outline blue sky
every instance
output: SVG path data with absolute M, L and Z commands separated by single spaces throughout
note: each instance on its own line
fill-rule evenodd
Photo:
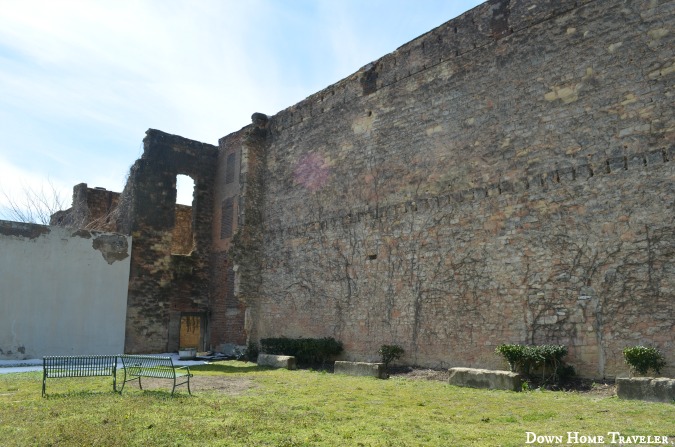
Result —
M 0 191 L 18 197 L 26 187 L 38 189 L 48 181 L 60 192 L 69 206 L 73 186 L 82 182 L 120 192 L 129 167 L 142 154 L 142 140 L 148 127 L 217 145 L 218 139 L 249 124 L 252 112 L 273 114 L 342 79 L 403 44 L 483 2 L 476 0 L 39 0 L 0 0 Z M 0 193 L 0 219 L 6 199 Z

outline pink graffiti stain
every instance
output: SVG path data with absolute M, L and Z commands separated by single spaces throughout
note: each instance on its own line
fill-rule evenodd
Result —
M 295 182 L 303 186 L 313 192 L 322 188 L 328 181 L 330 174 L 330 168 L 324 158 L 319 153 L 308 153 L 301 157 L 296 166 L 294 172 L 294 178 Z

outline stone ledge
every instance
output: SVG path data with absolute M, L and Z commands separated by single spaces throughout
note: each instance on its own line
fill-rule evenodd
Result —
M 334 365 L 334 374 L 342 374 L 356 376 L 370 376 L 382 379 L 388 378 L 383 363 L 354 362 L 346 361 L 336 361 Z
M 478 369 L 470 368 L 457 367 L 449 369 L 450 376 L 448 384 L 457 386 L 477 388 L 517 391 L 522 391 L 522 379 L 519 374 L 507 371 Z
M 294 370 L 297 368 L 296 363 L 296 358 L 293 356 L 278 355 L 266 354 L 258 354 L 257 364 L 260 366 L 268 366 L 276 368 L 284 368 L 290 370 Z
M 647 401 L 671 403 L 675 401 L 675 379 L 641 377 L 637 378 L 616 378 L 617 394 L 619 398 L 626 399 L 643 400 Z

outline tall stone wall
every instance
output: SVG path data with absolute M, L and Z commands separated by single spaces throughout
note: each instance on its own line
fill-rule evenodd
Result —
M 255 112 L 251 125 L 221 139 L 217 147 L 149 129 L 142 157 L 133 165 L 123 194 L 75 186 L 73 208 L 54 217 L 62 220 L 93 221 L 134 237 L 129 286 L 125 350 L 129 352 L 165 352 L 179 347 L 181 317 L 202 321 L 202 347 L 216 349 L 224 343 L 242 344 L 268 336 L 336 337 L 344 342 L 349 360 L 374 360 L 380 344 L 400 344 L 406 349 L 406 362 L 432 366 L 500 367 L 493 348 L 500 343 L 562 343 L 570 348 L 569 360 L 582 375 L 595 377 L 619 375 L 624 369 L 620 352 L 625 345 L 652 344 L 663 350 L 671 364 L 675 364 L 674 229 L 673 223 L 675 120 L 672 113 L 674 0 L 627 1 L 619 0 L 491 0 L 362 68 L 358 72 L 271 117 Z M 188 175 L 196 182 L 192 208 L 176 206 L 176 175 Z
M 239 283 L 235 287 L 250 313 L 248 333 L 253 339 L 270 336 L 334 336 L 345 342 L 347 358 L 373 359 L 380 344 L 401 344 L 410 363 L 437 366 L 500 367 L 493 350 L 500 343 L 563 343 L 570 348 L 569 360 L 584 376 L 613 376 L 624 370 L 620 350 L 628 344 L 656 344 L 674 365 L 675 347 L 673 184 L 675 121 L 672 114 L 674 1 L 498 1 L 484 4 L 422 36 L 336 84 L 269 118 L 259 153 L 240 155 L 262 169 L 265 175 L 245 179 L 265 200 L 243 200 L 263 217 L 241 225 L 230 248 Z M 225 139 L 241 141 L 249 128 Z M 217 190 L 224 179 L 216 177 Z

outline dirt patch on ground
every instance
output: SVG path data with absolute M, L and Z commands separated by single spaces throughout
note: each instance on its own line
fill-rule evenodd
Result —
M 252 380 L 247 378 L 212 375 L 195 375 L 190 380 L 190 388 L 192 392 L 207 391 L 213 390 L 232 395 L 239 395 L 256 386 Z M 168 380 L 146 378 L 142 378 L 142 385 L 144 390 L 171 391 L 172 386 L 172 382 Z M 187 385 L 181 385 L 176 388 L 176 392 L 187 392 Z M 125 387 L 132 387 L 138 389 L 138 382 L 128 382 Z
M 255 382 L 249 378 L 214 375 L 196 375 L 191 378 L 190 383 L 192 392 L 212 390 L 231 395 L 239 395 L 256 386 Z M 544 389 L 555 391 L 579 392 L 594 397 L 610 397 L 616 395 L 616 387 L 613 381 L 595 381 L 584 379 L 572 379 L 559 386 L 543 385 Z M 429 380 L 447 382 L 449 378 L 449 372 L 446 368 L 441 370 L 409 367 L 390 367 L 389 373 L 391 378 L 396 378 L 412 380 Z M 171 382 L 167 380 L 142 378 L 143 389 L 150 390 L 171 390 Z M 535 390 L 541 386 L 532 381 L 527 383 L 530 390 Z M 137 382 L 130 382 L 125 386 L 129 387 L 138 388 Z M 185 384 L 176 388 L 180 392 L 187 391 Z
M 616 395 L 616 386 L 613 380 L 597 381 L 585 379 L 574 379 L 564 384 L 559 388 L 565 391 L 577 392 L 599 397 L 611 397 Z

